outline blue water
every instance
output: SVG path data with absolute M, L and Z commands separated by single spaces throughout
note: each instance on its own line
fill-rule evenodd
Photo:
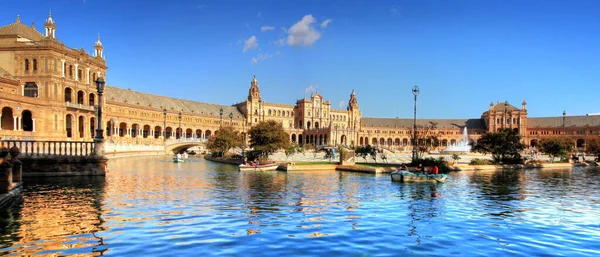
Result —
M 81 177 L 25 178 L 23 197 L 0 213 L 0 255 L 19 256 L 23 255 L 138 256 L 188 256 L 211 255 L 242 256 L 398 256 L 408 255 L 465 256 L 600 256 L 600 170 L 586 169 L 559 170 L 489 171 L 451 173 L 445 184 L 404 184 L 391 181 L 389 176 L 332 171 L 258 172 L 238 172 L 235 166 L 210 163 L 199 158 L 191 163 L 171 163 L 168 158 L 147 157 L 110 160 L 107 177 Z

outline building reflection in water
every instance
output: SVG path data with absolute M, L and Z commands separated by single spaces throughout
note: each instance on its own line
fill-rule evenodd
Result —
M 65 255 L 69 254 L 102 255 L 107 248 L 102 237 L 98 236 L 98 232 L 106 231 L 105 223 L 101 216 L 102 212 L 102 203 L 104 199 L 105 177 L 94 176 L 94 177 L 83 176 L 64 178 L 66 177 L 32 178 L 26 178 L 24 187 L 26 190 L 22 198 L 18 201 L 14 202 L 10 208 L 2 210 L 2 217 L 11 216 L 9 220 L 3 219 L 0 243 L 0 253 L 5 254 L 33 255 L 37 253 L 49 254 L 58 253 Z M 20 223 L 26 230 L 14 226 Z

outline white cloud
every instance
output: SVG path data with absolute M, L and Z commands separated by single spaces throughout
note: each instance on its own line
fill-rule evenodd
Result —
M 257 56 L 252 58 L 252 63 L 255 64 L 259 62 L 260 61 L 264 61 L 264 60 L 272 58 L 280 54 L 280 52 L 278 51 L 272 54 L 268 53 L 262 54 L 262 53 Z
M 310 87 L 305 88 L 304 93 L 306 94 L 310 94 L 315 93 L 317 89 L 311 85 L 308 86 Z
M 276 44 L 274 45 L 280 46 L 284 46 L 286 43 L 286 39 L 284 38 L 282 38 L 274 42 Z
M 345 104 L 344 100 L 341 100 L 339 104 L 339 109 L 345 109 L 344 106 L 345 108 Z
M 319 32 L 314 28 L 314 24 L 316 20 L 313 16 L 309 14 L 304 16 L 301 20 L 288 29 L 287 44 L 291 46 L 310 46 L 314 44 L 321 36 Z
M 261 32 L 267 31 L 274 30 L 274 26 L 262 26 L 261 28 Z
M 246 52 L 247 50 L 254 49 L 258 47 L 258 42 L 257 38 L 253 35 L 248 39 L 244 41 L 244 45 L 243 52 Z
M 324 28 L 323 29 L 327 27 L 330 22 L 332 22 L 332 19 L 328 19 L 324 21 L 323 21 L 320 26 L 322 27 L 320 28 Z

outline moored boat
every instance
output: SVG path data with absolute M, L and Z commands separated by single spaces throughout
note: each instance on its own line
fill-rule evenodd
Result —
M 269 163 L 265 164 L 261 164 L 257 166 L 255 165 L 248 165 L 240 164 L 239 167 L 239 171 L 271 171 L 276 170 L 279 165 L 276 163 Z
M 397 170 L 392 172 L 391 173 L 391 177 L 392 181 L 407 182 L 444 182 L 448 175 L 444 174 L 427 174 L 415 173 L 404 170 Z
M 184 158 L 180 158 L 174 157 L 173 160 L 174 163 L 182 163 L 186 161 Z

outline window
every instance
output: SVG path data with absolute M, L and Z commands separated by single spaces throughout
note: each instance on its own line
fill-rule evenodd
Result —
M 69 65 L 69 70 L 68 71 L 70 79 L 71 78 L 73 78 L 73 69 L 72 65 Z
M 38 86 L 33 82 L 27 82 L 24 87 L 23 95 L 29 97 L 37 98 L 38 96 Z
M 25 67 L 25 72 L 28 72 L 29 70 L 29 60 L 27 59 L 25 59 L 25 65 L 24 69 Z
M 36 72 L 37 70 L 37 59 L 33 59 L 33 71 Z
M 77 73 L 78 71 L 78 78 L 77 76 L 78 81 L 81 81 L 82 80 L 82 76 L 83 74 L 81 69 L 78 69 Z

